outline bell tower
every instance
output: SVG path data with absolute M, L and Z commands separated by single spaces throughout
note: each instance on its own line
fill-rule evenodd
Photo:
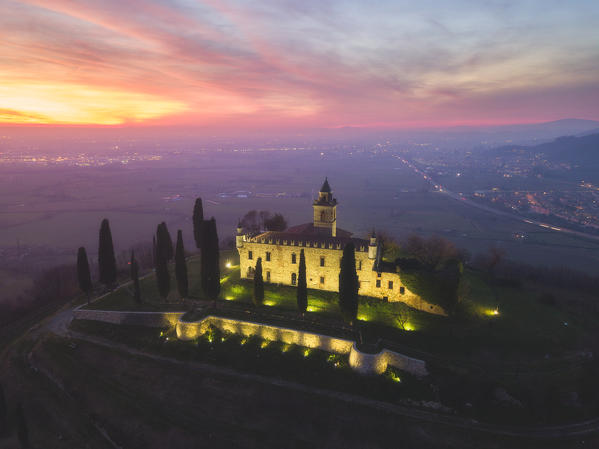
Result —
M 313 222 L 315 230 L 329 232 L 332 237 L 336 236 L 336 210 L 337 200 L 333 198 L 332 191 L 329 185 L 327 177 L 325 180 L 319 192 L 318 198 L 313 202 L 314 218 Z

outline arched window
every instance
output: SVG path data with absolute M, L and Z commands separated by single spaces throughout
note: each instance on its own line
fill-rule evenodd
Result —
M 325 217 L 326 217 L 325 211 L 322 211 L 321 214 L 321 221 L 325 221 Z
M 296 285 L 297 281 L 297 277 L 296 273 L 292 273 L 291 276 L 291 283 L 292 285 Z

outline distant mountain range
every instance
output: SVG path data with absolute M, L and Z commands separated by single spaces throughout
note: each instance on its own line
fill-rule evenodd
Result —
M 579 165 L 599 165 L 599 132 L 591 134 L 585 133 L 579 136 L 564 136 L 557 138 L 551 142 L 541 144 L 533 146 L 526 146 L 516 145 L 499 147 L 490 152 L 497 156 L 506 156 L 525 153 L 534 154 L 542 154 L 548 159 L 554 161 L 566 162 Z

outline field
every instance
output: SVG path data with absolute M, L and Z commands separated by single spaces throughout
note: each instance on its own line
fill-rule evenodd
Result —
M 400 237 L 412 233 L 441 234 L 473 253 L 483 252 L 493 245 L 503 246 L 509 257 L 535 264 L 563 265 L 588 271 L 599 262 L 599 244 L 564 236 L 469 207 L 437 193 L 426 191 L 423 180 L 387 153 L 332 151 L 325 152 L 307 151 L 271 151 L 164 154 L 161 160 L 100 167 L 3 167 L 0 179 L 0 247 L 14 246 L 18 240 L 23 247 L 36 246 L 58 249 L 74 256 L 77 246 L 86 245 L 91 257 L 95 257 L 99 221 L 105 217 L 110 219 L 117 251 L 125 251 L 134 244 L 150 242 L 157 224 L 165 220 L 172 231 L 182 228 L 187 247 L 192 247 L 191 212 L 195 198 L 200 195 L 204 200 L 205 216 L 216 216 L 222 242 L 233 239 L 236 221 L 250 209 L 277 211 L 283 213 L 291 225 L 306 222 L 312 219 L 311 198 L 327 175 L 339 201 L 338 226 L 363 236 L 374 227 Z M 260 195 L 247 197 L 221 196 L 236 191 L 250 191 Z M 515 231 L 525 232 L 532 237 L 525 241 L 515 241 L 512 236 Z

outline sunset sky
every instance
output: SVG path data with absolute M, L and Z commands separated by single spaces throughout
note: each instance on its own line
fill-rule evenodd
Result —
M 330 128 L 347 126 L 384 127 L 441 126 L 535 122 L 570 117 L 599 119 L 599 0 L 556 1 L 382 1 L 262 0 L 258 1 L 146 0 L 0 0 L 0 124 L 53 124 L 106 125 L 139 124 L 280 129 L 308 127 Z

